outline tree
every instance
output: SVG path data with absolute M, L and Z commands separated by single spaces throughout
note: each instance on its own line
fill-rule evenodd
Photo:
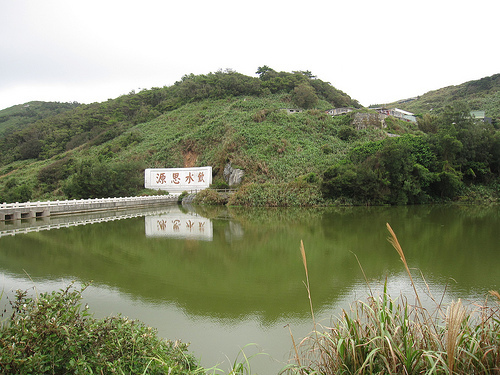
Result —
M 269 67 L 266 65 L 263 66 L 258 68 L 256 72 L 256 73 L 262 81 L 265 81 L 277 76 L 277 72 L 273 69 Z
M 440 154 L 442 155 L 443 161 L 447 162 L 454 163 L 455 160 L 458 153 L 462 150 L 463 146 L 462 142 L 460 142 L 457 138 L 452 135 L 445 133 L 440 133 L 438 138 Z
M 344 141 L 348 141 L 356 139 L 358 137 L 358 133 L 355 128 L 351 125 L 343 125 L 339 127 L 337 134 L 338 138 L 339 138 Z
M 434 194 L 443 198 L 453 199 L 459 192 L 463 186 L 460 173 L 450 169 L 442 172 L 438 174 L 436 180 L 431 184 L 431 188 Z
M 367 203 L 412 204 L 427 203 L 435 197 L 442 198 L 448 198 L 458 191 L 460 187 L 460 175 L 456 174 L 455 179 L 452 171 L 440 177 L 435 170 L 437 166 L 436 157 L 427 143 L 426 138 L 406 135 L 398 138 L 388 138 L 382 141 L 372 142 L 359 146 L 352 151 L 349 160 L 342 164 L 331 167 L 324 173 L 323 179 L 322 190 L 325 196 L 332 198 L 346 197 L 352 199 L 357 203 Z
M 313 79 L 318 78 L 314 75 L 313 75 L 311 71 L 307 70 L 306 71 L 302 71 L 292 72 L 295 73 L 299 73 L 305 76 L 310 79 Z
M 76 173 L 70 176 L 66 181 L 63 190 L 66 195 L 71 198 L 93 198 L 120 197 L 134 195 L 142 188 L 143 181 L 142 166 L 137 163 L 130 162 L 126 163 L 106 163 L 99 161 L 88 160 L 81 163 L 76 169 Z
M 438 129 L 437 124 L 437 116 L 431 114 L 425 113 L 422 117 L 418 119 L 418 128 L 422 131 L 426 133 L 437 133 Z
M 292 98 L 295 105 L 301 108 L 307 109 L 312 108 L 317 104 L 318 98 L 315 91 L 313 87 L 306 83 L 302 83 L 295 87 L 292 96 Z
M 356 203 L 373 204 L 378 204 L 385 203 L 388 190 L 388 181 L 382 178 L 372 165 L 362 164 L 354 164 L 337 164 L 327 169 L 324 174 L 321 189 L 325 197 L 333 199 L 344 198 L 353 199 Z

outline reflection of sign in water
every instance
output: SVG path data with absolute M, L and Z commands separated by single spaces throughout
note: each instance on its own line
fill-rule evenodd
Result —
M 181 168 L 159 169 L 145 169 L 145 188 L 166 190 L 174 192 L 179 191 L 201 190 L 209 187 L 212 182 L 212 167 L 200 167 L 196 168 Z
M 174 214 L 158 215 L 145 217 L 145 228 L 147 237 L 166 237 L 184 239 L 206 240 L 211 241 L 213 238 L 213 226 L 211 221 L 207 218 L 195 215 L 191 215 L 179 213 Z

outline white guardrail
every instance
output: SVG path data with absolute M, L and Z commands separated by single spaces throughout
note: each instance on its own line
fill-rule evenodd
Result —
M 172 195 L 168 195 L 146 196 L 114 198 L 102 198 L 73 200 L 53 201 L 36 202 L 8 203 L 4 203 L 0 204 L 0 209 L 8 209 L 31 208 L 46 207 L 69 206 L 80 205 L 84 204 L 86 205 L 106 203 L 134 202 L 138 202 L 154 200 L 176 200 L 178 195 Z

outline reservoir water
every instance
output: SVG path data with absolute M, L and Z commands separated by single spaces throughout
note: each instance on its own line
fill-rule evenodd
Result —
M 355 300 L 367 298 L 368 288 L 364 275 L 372 289 L 380 289 L 386 280 L 391 294 L 395 297 L 402 293 L 411 300 L 413 293 L 399 256 L 387 240 L 386 223 L 390 223 L 398 237 L 422 295 L 431 294 L 446 301 L 459 298 L 471 302 L 484 300 L 488 290 L 500 290 L 500 206 L 435 206 L 286 209 L 260 209 L 213 207 L 183 207 L 172 205 L 140 211 L 46 219 L 0 226 L 0 284 L 4 293 L 0 303 L 3 311 L 15 289 L 28 289 L 40 292 L 62 289 L 74 280 L 78 284 L 93 281 L 84 294 L 84 301 L 97 318 L 117 313 L 139 320 L 158 329 L 159 336 L 190 342 L 190 349 L 205 367 L 216 366 L 226 371 L 242 349 L 248 357 L 262 351 L 267 354 L 251 358 L 252 373 L 273 374 L 286 365 L 292 348 L 290 329 L 296 342 L 313 328 L 307 292 L 304 285 L 305 275 L 299 248 L 302 239 L 306 250 L 312 299 L 316 320 L 326 326 Z

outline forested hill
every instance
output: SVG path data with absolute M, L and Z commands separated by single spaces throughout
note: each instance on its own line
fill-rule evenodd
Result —
M 418 114 L 422 114 L 432 112 L 439 113 L 443 111 L 446 106 L 455 104 L 458 100 L 467 104 L 470 110 L 478 110 L 485 111 L 486 117 L 496 118 L 500 118 L 500 73 L 495 75 L 463 83 L 459 85 L 450 86 L 428 92 L 418 97 L 414 98 L 403 99 L 393 103 L 387 104 L 388 107 L 396 107 Z
M 76 108 L 80 104 L 76 102 L 68 103 L 48 102 L 34 101 L 32 102 L 16 105 L 0 111 L 0 138 L 13 131 L 17 131 L 37 121 Z
M 224 186 L 223 169 L 228 162 L 246 172 L 241 188 L 240 204 L 258 202 L 272 205 L 313 204 L 330 201 L 358 204 L 399 204 L 432 202 L 458 198 L 473 186 L 482 186 L 490 192 L 498 184 L 500 165 L 500 135 L 493 125 L 473 122 L 464 102 L 447 107 L 440 113 L 421 117 L 418 124 L 391 118 L 379 121 L 375 112 L 361 107 L 355 99 L 307 72 L 278 72 L 264 65 L 257 70 L 258 77 L 249 77 L 233 71 L 220 71 L 203 75 L 187 75 L 171 86 L 130 93 L 105 102 L 86 105 L 62 104 L 58 113 L 42 117 L 34 122 L 18 123 L 18 130 L 11 129 L 0 136 L 0 201 L 7 202 L 34 200 L 123 196 L 143 193 L 144 168 L 212 166 L 214 186 Z M 339 107 L 349 107 L 357 109 L 346 115 L 330 116 L 325 111 Z M 288 114 L 286 108 L 301 108 L 301 113 Z M 355 122 L 360 118 L 371 119 L 366 125 Z
M 287 140 L 287 135 L 273 136 L 272 125 L 281 120 L 283 108 L 299 107 L 305 110 L 315 108 L 318 114 L 333 107 L 360 107 L 359 103 L 330 84 L 315 77 L 309 72 L 278 72 L 264 65 L 257 70 L 258 77 L 251 77 L 229 70 L 201 75 L 186 75 L 173 85 L 134 92 L 100 103 L 85 105 L 49 116 L 31 117 L 37 121 L 26 123 L 27 116 L 19 116 L 21 110 L 35 112 L 43 109 L 31 103 L 27 106 L 16 106 L 0 111 L 0 119 L 11 120 L 14 115 L 24 120 L 17 123 L 17 130 L 11 129 L 0 137 L 0 201 L 20 201 L 34 199 L 123 195 L 136 193 L 143 182 L 143 169 L 147 167 L 181 167 L 188 164 L 209 165 L 220 168 L 228 157 L 228 148 L 241 146 L 242 131 L 249 126 L 259 139 L 251 141 L 255 146 L 280 149 Z M 100 186 L 75 187 L 83 177 Z M 259 165 L 267 171 L 265 160 L 255 159 L 249 169 Z M 189 163 L 184 161 L 186 154 L 195 155 Z M 60 107 L 74 106 L 74 102 Z M 246 154 L 242 148 L 238 154 Z
M 218 72 L 205 75 L 187 75 L 170 87 L 156 88 L 126 95 L 106 102 L 80 106 L 75 109 L 52 116 L 45 115 L 42 107 L 38 107 L 37 116 L 24 117 L 24 122 L 18 125 L 20 129 L 4 136 L 0 140 L 0 164 L 4 165 L 14 161 L 29 159 L 46 159 L 83 145 L 90 146 L 102 143 L 116 137 L 137 124 L 149 121 L 187 104 L 209 99 L 213 100 L 243 96 L 264 97 L 271 94 L 284 93 L 290 94 L 290 101 L 282 106 L 296 106 L 306 109 L 316 106 L 319 100 L 329 103 L 330 107 L 349 106 L 360 107 L 357 101 L 353 100 L 347 95 L 329 84 L 313 77 L 310 72 L 277 72 L 265 66 L 259 69 L 259 78 L 246 76 L 232 71 Z M 17 106 L 0 111 L 0 125 L 3 119 L 10 119 L 20 115 Z M 34 113 L 35 105 L 28 104 L 24 111 Z M 60 108 L 75 106 L 72 104 L 60 104 Z M 56 104 L 48 103 L 44 106 L 56 106 Z M 30 119 L 34 120 L 27 124 Z

